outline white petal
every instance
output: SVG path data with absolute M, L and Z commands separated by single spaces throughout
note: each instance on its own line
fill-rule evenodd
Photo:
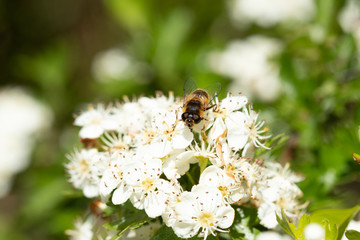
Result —
M 242 152 L 242 157 L 248 158 L 251 159 L 254 157 L 256 149 L 255 145 L 251 142 L 247 143 L 244 147 L 243 151 Z
M 228 204 L 225 206 L 219 207 L 217 211 L 216 212 L 216 218 L 219 219 L 218 226 L 221 228 L 229 228 L 232 224 L 234 220 L 235 214 L 235 210 Z
M 211 165 L 204 170 L 200 177 L 199 184 L 203 185 L 216 186 L 216 187 L 221 185 L 222 183 L 222 178 L 223 170 L 216 166 L 212 165 Z
M 150 146 L 149 147 L 149 154 L 153 156 L 158 158 L 162 158 L 171 153 L 173 149 L 172 150 L 172 146 L 171 142 L 164 140 L 165 141 L 160 141 L 152 142 Z
M 225 123 L 227 127 L 228 130 L 227 135 L 228 143 L 230 148 L 241 149 L 244 147 L 248 140 L 249 132 L 245 125 L 246 120 L 243 112 L 234 112 L 229 115 L 229 117 L 225 119 Z
M 173 159 L 168 159 L 164 162 L 163 166 L 163 170 L 165 175 L 168 179 L 178 179 L 188 171 L 190 167 L 190 165 L 189 161 L 184 161 L 172 158 Z
M 173 141 L 173 148 L 176 149 L 183 149 L 190 145 L 193 139 L 193 134 L 190 130 L 190 129 L 184 126 L 182 126 L 178 131 L 173 138 L 172 143 Z M 182 122 L 178 123 L 183 125 L 183 123 Z M 178 127 L 177 127 L 175 131 L 177 131 Z
M 274 204 L 270 203 L 262 203 L 259 208 L 258 211 L 258 217 L 261 219 L 260 224 L 270 229 L 271 229 L 275 228 L 278 224 L 276 220 L 276 214 L 275 212 L 279 207 Z
M 194 215 L 195 217 L 194 207 L 194 203 L 196 200 L 196 196 L 194 193 L 190 192 L 183 192 L 179 198 L 180 202 L 175 205 L 175 212 L 179 215 L 179 219 L 182 219 L 191 220 Z M 183 210 L 186 209 L 186 211 Z
M 172 227 L 176 235 L 182 238 L 190 238 L 194 236 L 198 233 L 199 229 L 199 225 L 197 228 L 196 225 L 196 224 L 192 222 L 188 223 L 182 222 L 176 222 Z
M 80 130 L 79 135 L 82 138 L 87 138 L 94 139 L 100 137 L 103 133 L 104 132 L 103 128 L 98 125 L 88 125 L 90 126 L 85 126 Z
M 94 110 L 90 110 L 83 113 L 76 118 L 74 122 L 74 125 L 78 126 L 82 126 L 90 124 L 93 119 L 101 119 L 102 117 L 102 116 L 98 111 Z
M 145 194 L 144 194 L 141 192 L 137 192 L 133 193 L 130 197 L 130 200 L 135 208 L 139 209 L 141 209 L 139 210 L 144 209 Z
M 222 118 L 216 118 L 216 119 L 209 133 L 209 135 L 208 137 L 213 141 L 215 141 L 220 135 L 224 133 L 226 129 L 225 124 Z
M 223 199 L 221 191 L 215 186 L 196 185 L 192 188 L 191 192 L 195 193 L 197 197 L 197 201 L 199 202 L 201 206 L 204 210 L 212 212 L 216 211 L 217 207 L 223 203 Z
M 166 206 L 167 195 L 165 193 L 158 191 L 157 191 L 149 194 L 145 199 L 144 206 L 145 204 L 145 211 L 149 217 L 154 218 L 161 215 L 164 210 Z
M 90 198 L 91 198 L 95 197 L 99 195 L 99 186 L 97 185 L 89 185 L 89 184 L 84 187 L 83 192 L 85 196 L 85 197 Z
M 104 197 L 108 196 L 112 191 L 114 189 L 118 186 L 121 181 L 121 179 L 119 178 L 114 178 L 112 169 L 107 169 L 104 173 L 104 174 L 100 182 L 99 188 L 100 192 L 100 194 Z
M 232 112 L 240 109 L 245 106 L 248 102 L 248 99 L 244 96 L 229 96 L 231 97 L 227 97 L 221 101 L 220 109 L 221 108 L 225 108 L 230 112 Z
M 108 131 L 112 130 L 116 130 L 117 129 L 119 124 L 113 119 L 105 119 L 101 121 L 101 126 L 104 130 L 108 130 Z
M 131 196 L 133 192 L 133 188 L 127 185 L 126 187 L 125 184 L 121 184 L 113 193 L 112 200 L 113 204 L 117 205 L 126 202 Z

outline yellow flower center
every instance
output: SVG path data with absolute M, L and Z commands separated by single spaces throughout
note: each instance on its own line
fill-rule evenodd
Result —
M 227 187 L 225 186 L 219 186 L 218 188 L 221 192 L 223 197 L 225 197 L 227 194 Z
M 151 129 L 147 129 L 144 131 L 144 135 L 145 141 L 148 145 L 149 144 L 151 143 L 153 139 L 156 134 L 157 133 L 153 130 Z
M 219 109 L 218 111 L 214 111 L 214 115 L 216 118 L 220 118 L 225 119 L 228 115 L 229 114 L 227 109 L 223 108 Z
M 214 217 L 213 213 L 209 212 L 202 212 L 200 216 L 198 218 L 199 222 L 202 227 L 207 228 L 213 226 L 214 226 Z
M 79 165 L 79 171 L 82 173 L 87 173 L 89 170 L 89 166 L 88 162 L 84 159 L 81 159 Z
M 155 190 L 154 183 L 154 179 L 150 178 L 145 178 L 147 179 L 143 180 L 141 184 L 142 184 L 142 187 L 145 193 L 146 191 L 147 193 L 151 191 Z
M 173 136 L 174 130 L 172 127 L 170 127 L 166 129 L 163 133 L 168 141 L 171 141 Z

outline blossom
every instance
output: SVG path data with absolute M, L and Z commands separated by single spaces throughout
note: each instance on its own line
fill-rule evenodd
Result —
M 268 130 L 266 127 L 263 131 L 261 129 L 264 124 L 264 121 L 257 122 L 258 114 L 251 108 L 248 109 L 244 108 L 242 112 L 232 112 L 229 116 L 225 121 L 228 131 L 227 136 L 228 142 L 230 147 L 237 149 L 242 149 L 248 147 L 252 144 L 256 147 L 262 147 L 266 149 L 271 149 L 267 147 L 259 141 L 272 137 L 270 135 L 264 136 L 260 135 Z
M 297 220 L 303 208 L 305 208 L 307 204 L 300 204 L 296 199 L 302 196 L 302 192 L 295 184 L 295 182 L 299 182 L 303 179 L 296 175 L 291 171 L 289 169 L 289 165 L 282 166 L 278 163 L 274 163 L 268 162 L 263 170 L 266 177 L 262 185 L 259 185 L 259 192 L 258 199 L 260 203 L 258 214 L 261 224 L 271 229 L 277 227 L 276 214 L 280 214 L 282 209 L 287 217 L 293 220 Z
M 123 172 L 126 168 L 126 163 L 132 159 L 131 153 L 118 153 L 118 152 L 111 155 L 109 165 L 106 170 L 104 170 L 102 177 L 99 184 L 99 191 L 102 198 L 106 199 L 115 188 L 112 198 L 112 202 L 115 204 L 120 204 L 126 201 L 130 196 L 132 192 L 128 188 L 123 180 Z
M 229 93 L 228 93 L 226 98 L 224 98 L 219 104 L 219 102 L 218 98 L 214 98 L 217 105 L 213 112 L 213 116 L 215 117 L 215 120 L 211 129 L 209 133 L 209 137 L 212 141 L 216 141 L 226 130 L 226 128 L 224 120 L 227 119 L 230 113 L 237 111 L 241 109 L 247 104 L 248 100 L 245 96 L 233 96 Z
M 225 171 L 220 168 L 216 166 L 212 165 L 212 166 L 207 167 L 202 173 L 200 177 L 199 184 L 205 186 L 214 186 L 218 188 L 221 192 L 223 197 L 227 200 L 228 203 L 234 203 L 240 200 L 243 196 L 243 189 L 241 186 L 241 182 L 237 182 L 236 179 L 232 178 L 231 176 L 227 175 Z
M 255 112 L 245 96 L 235 96 L 228 94 L 222 101 L 216 97 L 214 102 L 215 106 L 205 111 L 207 121 L 204 129 L 191 131 L 181 119 L 182 103 L 170 93 L 168 97 L 158 93 L 154 98 L 142 97 L 131 100 L 125 97 L 123 103 L 118 102 L 106 108 L 95 109 L 100 116 L 97 126 L 92 123 L 82 125 L 81 132 L 88 127 L 98 129 L 98 144 L 90 148 L 76 150 L 68 156 L 69 161 L 65 166 L 75 188 L 83 190 L 85 196 L 90 197 L 100 196 L 104 204 L 110 201 L 117 206 L 128 201 L 137 209 L 144 210 L 148 217 L 153 218 L 161 216 L 164 224 L 173 229 L 176 235 L 183 238 L 189 238 L 197 235 L 206 239 L 210 234 L 214 235 L 218 232 L 225 232 L 234 223 L 235 211 L 230 204 L 250 204 L 257 207 L 260 223 L 269 228 L 274 228 L 276 224 L 275 214 L 283 208 L 287 217 L 295 220 L 304 207 L 296 200 L 303 192 L 294 184 L 303 178 L 293 174 L 288 165 L 282 166 L 269 160 L 269 155 L 263 155 L 266 159 L 256 159 L 254 153 L 257 148 L 271 149 L 263 141 L 271 136 L 264 134 L 268 128 L 263 128 L 264 122 L 258 120 L 259 113 Z M 122 237 L 126 239 L 146 237 L 150 234 L 139 234 L 138 230 L 130 230 Z M 108 119 L 114 127 L 113 131 L 101 126 L 102 119 Z M 196 186 L 197 174 L 193 175 L 196 170 L 200 174 L 199 181 Z M 249 231 L 244 234 L 255 237 Z M 107 219 L 116 219 L 115 214 Z M 116 236 L 112 232 L 107 237 Z M 88 120 L 92 118 L 81 116 Z
M 265 37 L 260 35 L 256 35 L 243 40 L 235 40 L 229 43 L 223 51 L 214 51 L 209 54 L 208 63 L 211 69 L 217 73 L 233 79 L 232 85 L 230 87 L 230 91 L 239 91 L 239 90 L 250 99 L 257 98 L 263 101 L 271 101 L 275 99 L 279 96 L 281 86 L 279 72 L 279 66 L 275 61 L 271 60 L 281 52 L 282 44 L 276 39 Z
M 307 225 L 304 230 L 304 235 L 306 240 L 325 240 L 325 230 L 320 224 L 316 223 L 311 223 Z
M 77 126 L 81 126 L 82 128 L 79 133 L 80 138 L 88 138 L 92 139 L 100 137 L 105 131 L 111 130 L 115 130 L 117 127 L 117 125 L 113 118 L 112 118 L 110 110 L 105 108 L 104 104 L 98 104 L 96 108 L 90 105 L 88 111 L 86 111 L 77 116 L 74 123 Z
M 359 54 L 360 52 L 360 28 L 359 24 L 360 12 L 360 5 L 358 1 L 354 0 L 347 0 L 345 5 L 338 15 L 338 20 L 339 24 L 344 32 L 349 33 L 353 35 L 357 46 L 358 52 Z
M 37 140 L 51 127 L 53 117 L 51 111 L 47 106 L 36 99 L 22 88 L 14 87 L 12 88 L 4 88 L 0 90 L 0 198 L 6 195 L 10 190 L 15 175 L 28 167 L 31 159 L 31 154 Z
M 65 166 L 70 176 L 69 182 L 73 183 L 75 188 L 83 190 L 85 196 L 89 198 L 95 197 L 99 195 L 99 185 L 102 174 L 106 167 L 107 163 L 107 157 L 105 153 L 99 153 L 96 149 L 85 149 L 79 150 L 75 149 L 73 153 L 67 155 L 67 157 L 70 161 Z
M 341 10 L 339 15 L 338 17 L 338 21 L 340 25 L 344 32 L 351 33 L 358 37 L 360 33 L 359 19 L 360 13 L 360 5 L 358 1 L 352 0 L 347 0 L 345 5 L 343 9 Z
M 153 155 L 160 158 L 164 157 L 172 151 L 176 149 L 183 149 L 190 145 L 193 139 L 193 134 L 187 126 L 182 122 L 178 122 L 176 112 L 172 111 L 170 112 L 160 111 L 153 114 L 152 123 L 153 129 L 155 129 L 156 133 L 153 140 L 151 142 L 151 146 L 153 151 Z
M 70 229 L 65 232 L 68 236 L 69 234 L 69 239 L 74 240 L 90 240 L 92 239 L 94 234 L 93 231 L 94 223 L 94 219 L 91 217 L 90 217 L 85 221 L 81 220 L 83 219 L 78 218 L 74 223 L 75 229 L 70 230 Z
M 248 22 L 252 21 L 259 25 L 263 27 L 269 27 L 281 22 L 285 23 L 291 20 L 294 22 L 304 22 L 310 20 L 314 16 L 315 10 L 315 2 L 312 0 L 274 0 L 270 1 L 264 0 L 234 0 L 229 3 L 229 8 L 232 19 L 237 23 L 241 23 Z
M 215 235 L 215 231 L 225 232 L 222 230 L 230 227 L 234 220 L 235 212 L 231 206 L 223 201 L 222 194 L 220 190 L 215 187 L 212 187 L 199 185 L 193 187 L 191 192 L 184 192 L 183 200 L 175 206 L 175 210 L 179 217 L 173 227 L 174 232 L 180 237 L 185 238 L 189 238 L 196 235 L 200 229 L 205 240 L 209 234 Z
M 134 65 L 133 61 L 129 55 L 122 50 L 117 48 L 114 48 L 98 53 L 95 57 L 92 64 L 92 71 L 94 76 L 97 81 L 102 82 L 107 82 L 116 80 L 120 80 L 132 77 L 134 74 L 135 68 L 134 70 Z
M 170 188 L 170 183 L 160 178 L 162 171 L 162 161 L 159 159 L 152 159 L 149 161 L 138 161 L 130 165 L 124 173 L 124 179 L 127 185 L 129 185 L 129 191 L 133 193 L 129 196 L 132 203 L 136 208 L 140 209 L 144 209 L 148 216 L 153 218 L 161 215 L 165 208 L 168 197 L 167 193 Z

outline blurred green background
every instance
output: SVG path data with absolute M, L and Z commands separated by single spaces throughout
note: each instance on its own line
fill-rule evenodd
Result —
M 229 13 L 231 1 L 210 1 L 118 0 L 81 0 L 71 1 L 19 0 L 0 2 L 0 86 L 19 86 L 28 90 L 36 98 L 48 106 L 53 112 L 52 128 L 41 135 L 34 148 L 29 168 L 16 175 L 10 192 L 0 199 L 0 239 L 64 239 L 64 229 L 73 228 L 73 221 L 87 210 L 92 199 L 86 199 L 67 182 L 63 165 L 66 161 L 65 154 L 80 144 L 78 140 L 78 129 L 72 125 L 74 115 L 91 103 L 103 102 L 108 104 L 124 96 L 154 95 L 156 90 L 173 91 L 181 97 L 184 81 L 192 76 L 201 88 L 220 81 L 223 88 L 221 98 L 236 80 L 228 76 L 217 73 L 208 64 L 209 54 L 214 51 L 223 51 L 232 40 L 243 40 L 255 35 L 264 36 L 281 41 L 281 50 L 269 60 L 278 67 L 280 91 L 274 99 L 264 101 L 261 96 L 254 95 L 251 100 L 256 110 L 261 110 L 261 118 L 265 120 L 274 136 L 284 133 L 289 139 L 273 150 L 273 156 L 283 163 L 290 161 L 293 169 L 307 178 L 299 184 L 304 194 L 303 200 L 310 202 L 309 209 L 353 207 L 359 200 L 360 167 L 352 158 L 352 152 L 360 152 L 360 145 L 357 132 L 360 121 L 360 81 L 359 42 L 354 33 L 344 30 L 339 23 L 339 15 L 347 2 L 340 0 L 316 0 L 313 17 L 309 21 L 298 23 L 289 21 L 265 27 L 255 23 L 234 23 Z M 231 90 L 236 93 L 245 89 Z

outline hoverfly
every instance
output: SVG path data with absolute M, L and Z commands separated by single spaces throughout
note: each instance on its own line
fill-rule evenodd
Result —
M 184 88 L 184 95 L 183 112 L 181 116 L 182 119 L 185 123 L 191 130 L 197 124 L 201 122 L 204 118 L 205 111 L 210 109 L 215 106 L 215 104 L 210 106 L 209 105 L 213 99 L 220 93 L 221 89 L 221 84 L 217 83 L 209 86 L 204 89 L 197 88 L 197 84 L 193 78 L 189 78 L 185 83 Z

